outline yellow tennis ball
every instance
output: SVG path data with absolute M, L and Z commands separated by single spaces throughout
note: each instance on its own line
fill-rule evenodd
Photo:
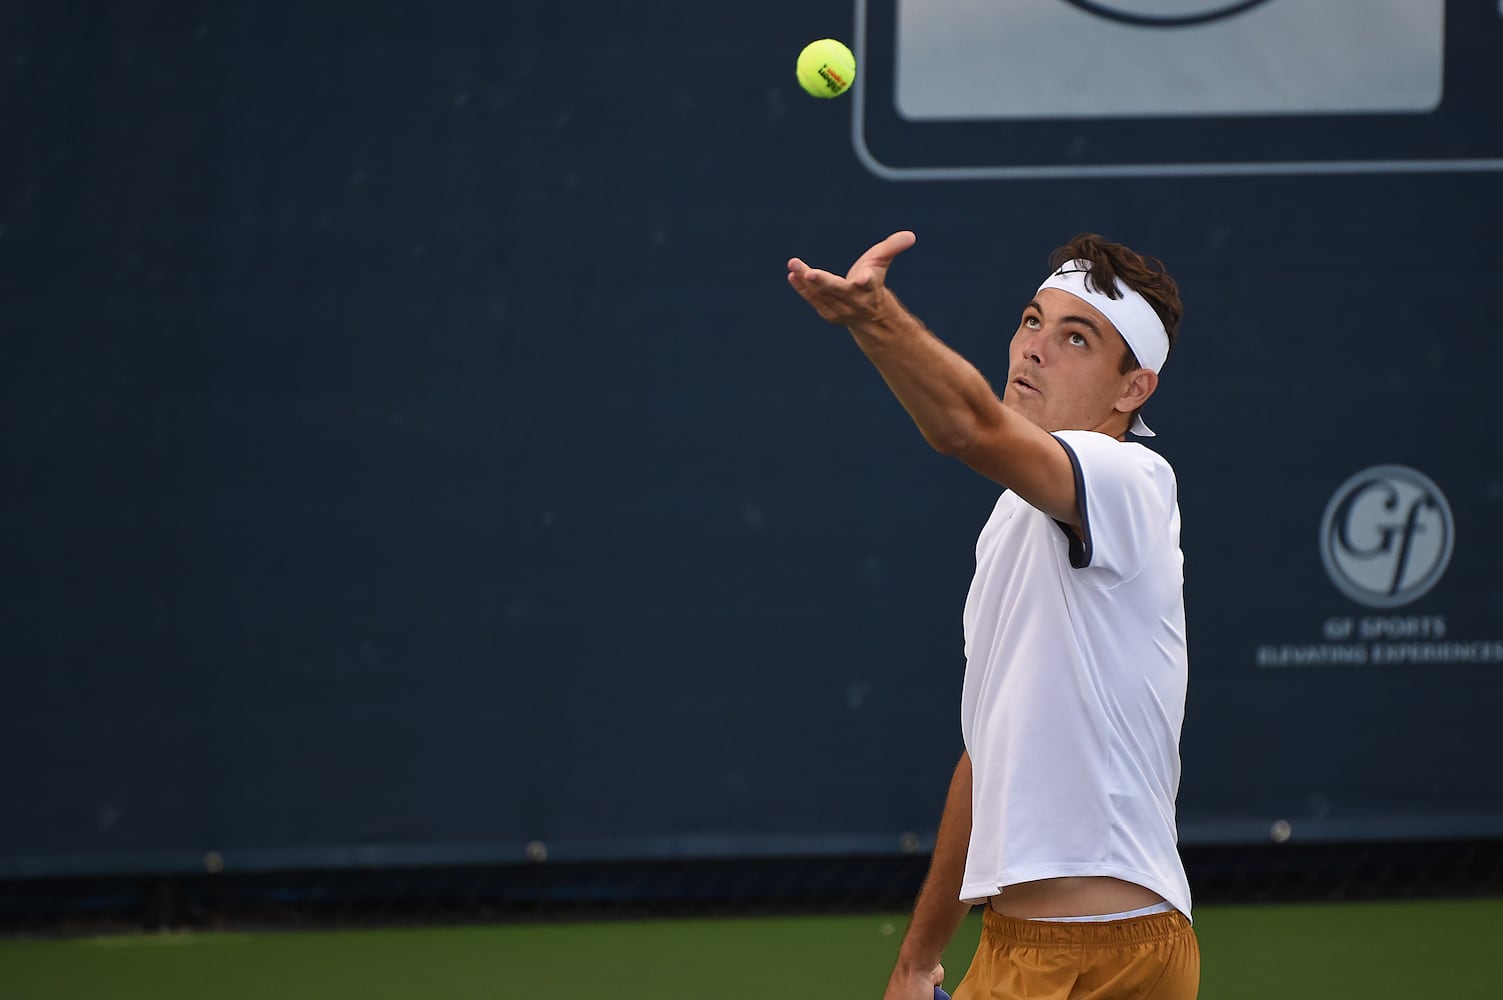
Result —
M 796 67 L 798 81 L 805 91 L 815 97 L 830 98 L 843 94 L 851 85 L 855 78 L 856 70 L 855 59 L 850 49 L 837 39 L 825 38 L 810 43 L 800 52 Z

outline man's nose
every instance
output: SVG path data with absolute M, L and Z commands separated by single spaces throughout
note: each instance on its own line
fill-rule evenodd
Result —
M 1038 365 L 1044 364 L 1044 350 L 1043 331 L 1036 331 L 1024 341 L 1023 350 L 1024 356 Z

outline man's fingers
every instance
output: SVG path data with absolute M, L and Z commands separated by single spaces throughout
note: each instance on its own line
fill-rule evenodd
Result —
M 806 267 L 802 270 L 789 270 L 789 280 L 795 286 L 839 294 L 843 294 L 842 290 L 849 287 L 850 283 L 845 279 L 820 269 Z
M 916 244 L 916 235 L 904 229 L 894 233 L 873 246 L 854 263 L 846 277 L 811 267 L 800 258 L 789 258 L 787 262 L 789 284 L 829 322 L 845 325 L 871 318 L 881 307 L 886 273 L 893 258 Z
M 894 258 L 899 254 L 913 246 L 916 241 L 915 234 L 907 230 L 894 233 L 873 246 L 852 265 L 848 277 L 852 284 L 865 291 L 876 285 L 885 283 L 885 276 Z
M 916 234 L 911 231 L 903 230 L 892 234 L 884 240 L 879 245 L 887 248 L 890 256 L 894 256 L 912 247 L 916 242 Z
M 857 263 L 857 266 L 864 263 L 881 267 L 885 269 L 897 255 L 912 247 L 916 242 L 916 235 L 911 231 L 903 230 L 892 234 L 869 249 Z
M 897 255 L 912 247 L 916 242 L 916 236 L 912 231 L 903 230 L 894 233 L 870 248 L 854 263 L 847 276 L 854 280 L 870 280 L 866 274 L 856 273 L 874 267 L 885 269 Z M 803 280 L 818 282 L 831 274 L 811 267 L 801 259 L 795 257 L 787 260 L 788 271 Z
M 818 284 L 825 273 L 808 265 L 798 258 L 791 258 L 788 263 L 789 276 L 791 281 L 812 284 Z

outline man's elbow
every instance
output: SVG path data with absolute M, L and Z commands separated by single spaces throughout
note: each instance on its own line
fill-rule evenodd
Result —
M 974 424 L 950 424 L 940 428 L 923 428 L 923 434 L 926 442 L 936 451 L 945 456 L 962 460 L 975 448 L 978 436 Z
M 941 426 L 924 429 L 924 436 L 931 447 L 943 455 L 969 463 L 978 455 L 990 451 L 995 445 L 1000 425 L 972 412 L 967 412 L 964 416 L 947 421 Z

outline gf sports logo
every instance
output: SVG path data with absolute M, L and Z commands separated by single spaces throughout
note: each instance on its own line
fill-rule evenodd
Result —
M 1326 507 L 1320 529 L 1320 552 L 1326 570 L 1333 583 L 1350 599 L 1366 606 L 1383 609 L 1399 607 L 1417 600 L 1435 586 L 1449 565 L 1454 543 L 1454 523 L 1450 507 L 1440 488 L 1424 474 L 1402 465 L 1380 465 L 1358 472 L 1337 489 Z
M 1330 497 L 1320 524 L 1319 547 L 1324 566 L 1333 584 L 1348 598 L 1375 611 L 1364 614 L 1326 617 L 1316 636 L 1274 636 L 1254 648 L 1253 661 L 1258 668 L 1322 667 L 1471 666 L 1503 664 L 1503 639 L 1474 639 L 1460 633 L 1442 609 L 1422 614 L 1391 613 L 1429 593 L 1446 573 L 1454 547 L 1456 528 L 1451 508 L 1441 488 L 1418 470 L 1398 465 L 1377 465 L 1349 477 Z

